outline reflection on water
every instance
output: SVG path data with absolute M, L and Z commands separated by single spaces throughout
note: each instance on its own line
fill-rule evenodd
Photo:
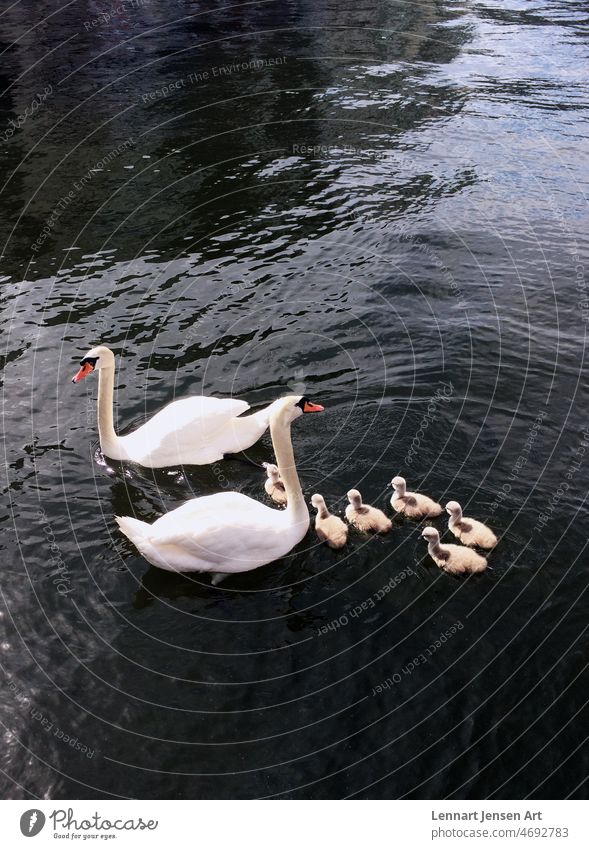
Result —
M 337 3 L 275 2 L 220 9 L 186 0 L 168 6 L 148 0 L 135 8 L 83 1 L 58 12 L 47 2 L 2 12 L 0 146 L 4 163 L 2 264 L 4 477 L 2 643 L 5 796 L 16 798 L 189 797 L 584 797 L 587 761 L 580 733 L 585 696 L 586 388 L 581 378 L 587 318 L 587 12 L 578 3 Z M 101 340 L 120 353 L 115 418 L 125 431 L 175 396 L 202 391 L 262 403 L 287 391 L 306 392 L 328 408 L 320 420 L 297 424 L 294 440 L 306 496 L 318 490 L 340 511 L 346 490 L 357 484 L 369 502 L 386 505 L 388 482 L 396 472 L 440 500 L 458 499 L 503 537 L 485 577 L 459 582 L 433 569 L 414 524 L 399 522 L 387 539 L 352 538 L 341 554 L 318 547 L 312 533 L 290 557 L 213 589 L 206 578 L 163 575 L 149 566 L 114 528 L 113 515 L 132 511 L 148 522 L 190 497 L 220 490 L 219 471 L 208 467 L 151 471 L 104 462 L 97 451 L 95 380 L 73 387 L 69 380 L 81 355 Z M 255 469 L 233 461 L 222 465 L 227 486 L 260 498 L 263 478 Z M 464 627 L 410 676 L 398 672 L 457 621 Z M 409 575 L 362 615 L 348 615 L 400 574 Z M 422 427 L 429 400 L 444 386 L 452 391 Z M 272 454 L 267 435 L 249 454 L 260 463 Z M 394 676 L 397 685 L 374 695 L 376 685 Z

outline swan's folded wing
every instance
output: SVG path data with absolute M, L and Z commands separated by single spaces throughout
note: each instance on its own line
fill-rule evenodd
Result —
M 269 507 L 240 493 L 228 492 L 194 499 L 158 519 L 151 527 L 150 543 L 156 547 L 174 546 L 199 561 L 198 568 L 204 571 L 236 572 L 245 571 L 282 556 L 292 547 L 285 532 L 285 513 Z
M 263 540 L 250 529 L 244 528 L 237 533 L 228 533 L 226 528 L 209 529 L 203 534 L 189 532 L 170 538 L 168 542 L 152 541 L 158 547 L 173 546 L 206 564 L 206 571 L 236 572 L 245 571 L 283 556 L 289 549 L 284 550 L 282 540 L 284 535 L 267 533 Z
M 201 396 L 194 396 L 172 402 L 154 415 L 148 423 L 150 425 L 168 425 L 176 431 L 181 430 L 186 427 L 196 427 L 211 432 L 215 431 L 224 426 L 230 419 L 240 415 L 249 409 L 249 404 L 243 400 L 227 398 L 217 398 Z
M 160 466 L 178 462 L 178 455 L 183 456 L 191 452 L 205 451 L 217 432 L 233 419 L 250 408 L 247 402 L 234 399 L 221 399 L 198 396 L 173 401 L 157 413 L 143 425 L 122 438 L 129 456 L 139 462 L 156 455 Z M 217 459 L 218 451 L 212 450 L 211 459 L 203 458 L 202 462 L 207 462 Z
M 152 544 L 163 549 L 172 546 L 199 561 L 199 568 L 203 571 L 236 572 L 247 571 L 269 562 L 282 556 L 290 550 L 291 545 L 285 541 L 285 535 L 282 528 L 268 526 L 264 529 L 237 522 L 233 527 L 222 524 L 199 529 L 180 531 L 170 535 L 152 538 Z
M 226 528 L 253 524 L 257 526 L 275 521 L 275 516 L 283 516 L 282 511 L 275 510 L 239 492 L 231 491 L 190 499 L 175 509 L 163 515 L 152 524 L 152 536 L 160 541 L 188 530 L 195 531 L 210 527 L 222 526 Z

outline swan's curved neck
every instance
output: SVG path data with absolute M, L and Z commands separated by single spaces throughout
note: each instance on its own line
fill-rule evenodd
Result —
M 273 414 L 280 406 L 282 399 L 278 399 L 260 410 L 245 417 L 241 420 L 255 422 L 262 432 L 268 427 Z
M 435 556 L 439 556 L 442 552 L 439 538 L 434 541 L 429 541 L 428 548 L 430 555 Z
M 113 411 L 114 385 L 114 375 L 115 371 L 114 366 L 100 368 L 98 378 L 98 401 L 97 406 L 99 438 L 102 452 L 113 459 L 119 459 L 119 440 L 114 430 Z
M 287 508 L 286 513 L 291 517 L 293 522 L 304 521 L 309 522 L 309 515 L 302 491 L 296 468 L 290 429 L 290 424 L 283 423 L 279 418 L 272 416 L 270 420 L 270 431 L 280 476 L 284 484 L 287 497 Z
M 397 484 L 396 486 L 395 484 L 396 496 L 398 498 L 402 498 L 405 496 L 406 492 L 406 484 Z

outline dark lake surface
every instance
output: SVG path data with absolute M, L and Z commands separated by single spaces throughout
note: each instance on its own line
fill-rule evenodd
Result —
M 264 0 L 222 4 L 169 0 L 37 2 L 6 3 L 0 17 L 1 274 L 3 463 L 1 521 L 0 696 L 2 793 L 6 798 L 554 798 L 587 796 L 588 595 L 587 514 L 589 423 L 586 370 L 589 152 L 589 7 L 581 2 L 450 2 Z M 440 572 L 427 557 L 417 523 L 397 521 L 390 535 L 372 540 L 354 534 L 341 554 L 319 547 L 313 531 L 290 557 L 212 588 L 208 578 L 158 573 L 119 534 L 113 515 L 133 513 L 148 522 L 190 497 L 231 488 L 262 498 L 262 478 L 255 469 L 233 460 L 218 467 L 148 470 L 106 462 L 97 453 L 96 378 L 73 387 L 70 380 L 83 353 L 102 341 L 119 355 L 116 420 L 125 433 L 173 398 L 201 392 L 262 403 L 289 392 L 306 393 L 327 410 L 293 425 L 293 438 L 305 495 L 318 491 L 341 513 L 347 489 L 357 485 L 368 502 L 390 510 L 388 482 L 396 473 L 439 501 L 459 500 L 469 515 L 489 521 L 501 539 L 486 574 L 461 581 Z M 272 459 L 268 434 L 248 453 L 257 461 Z

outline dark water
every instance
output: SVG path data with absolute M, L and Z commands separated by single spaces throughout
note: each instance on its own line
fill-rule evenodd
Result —
M 8 798 L 129 797 L 452 798 L 587 797 L 588 507 L 589 421 L 584 360 L 587 326 L 588 8 L 580 2 L 377 2 L 193 2 L 36 2 L 9 3 L 0 17 L 1 59 L 3 448 L 1 697 L 3 794 Z M 112 515 L 132 512 L 149 521 L 189 497 L 230 486 L 259 497 L 262 478 L 243 464 L 152 472 L 96 462 L 95 378 L 75 387 L 69 381 L 82 354 L 101 341 L 121 355 L 117 397 L 118 425 L 125 432 L 173 397 L 201 391 L 262 403 L 288 391 L 305 392 L 328 408 L 292 428 L 306 495 L 320 490 L 332 507 L 356 484 L 369 502 L 385 506 L 389 478 L 398 473 L 438 500 L 458 499 L 502 536 L 487 575 L 460 581 L 440 573 L 427 558 L 415 524 L 400 522 L 386 539 L 353 538 L 343 554 L 319 548 L 312 533 L 291 557 L 214 589 L 203 579 L 159 574 L 119 536 Z M 257 461 L 271 458 L 268 436 L 249 452 Z

